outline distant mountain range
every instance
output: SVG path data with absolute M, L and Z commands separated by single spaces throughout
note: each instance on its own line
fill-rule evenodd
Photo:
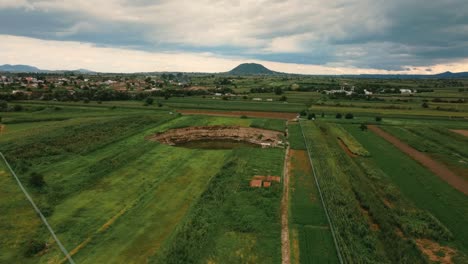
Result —
M 260 64 L 252 63 L 244 63 L 239 65 L 227 73 L 227 74 L 234 75 L 265 75 L 280 74 L 282 73 L 272 71 Z
M 392 79 L 412 79 L 435 78 L 449 79 L 450 78 L 468 78 L 468 72 L 453 73 L 448 71 L 446 72 L 432 75 L 396 74 L 381 74 L 339 75 L 333 75 L 337 77 L 359 78 Z M 260 64 L 254 63 L 243 63 L 232 69 L 231 71 L 222 73 L 220 74 L 237 75 L 294 75 L 296 74 L 291 74 L 273 71 Z M 94 74 L 97 73 L 86 69 L 68 70 L 43 70 L 33 66 L 27 65 L 14 65 L 6 64 L 4 65 L 0 65 L 0 72 L 23 73 L 56 73 L 73 72 L 87 74 Z M 147 72 L 141 72 L 141 74 L 147 74 Z M 162 73 L 160 72 L 151 72 L 154 73 Z M 315 76 L 321 76 L 320 74 Z
M 27 65 L 17 65 L 3 64 L 5 65 L 0 65 L 0 72 L 22 73 L 50 73 L 71 72 L 77 72 L 90 74 L 88 73 L 93 73 L 95 72 L 86 69 L 68 70 L 57 70 L 53 71 L 49 70 L 43 70 L 33 66 Z

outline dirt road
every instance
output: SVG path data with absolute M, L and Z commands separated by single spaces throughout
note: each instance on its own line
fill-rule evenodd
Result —
M 183 110 L 181 109 L 176 111 L 185 115 L 204 115 L 217 116 L 238 117 L 242 116 L 263 118 L 280 119 L 291 120 L 297 117 L 297 113 L 270 112 L 248 111 L 220 111 L 198 110 Z
M 413 148 L 392 135 L 384 131 L 378 127 L 374 125 L 369 125 L 368 129 L 380 136 L 408 155 L 412 158 L 420 163 L 449 184 L 466 195 L 468 195 L 468 182 L 461 177 L 457 175 L 449 169 L 444 165 L 434 160 L 427 155 Z
M 284 161 L 283 184 L 283 195 L 281 203 L 281 223 L 282 227 L 281 230 L 282 260 L 282 264 L 290 264 L 290 242 L 288 218 L 289 218 L 288 212 L 289 212 L 288 208 L 289 202 L 289 184 L 290 150 L 288 145 L 286 152 Z

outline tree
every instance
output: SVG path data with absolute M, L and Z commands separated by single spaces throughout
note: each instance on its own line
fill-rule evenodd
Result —
M 345 116 L 346 119 L 353 119 L 354 117 L 352 113 L 347 113 Z
M 309 113 L 307 117 L 309 121 L 310 120 L 317 118 L 316 117 L 315 113 Z
M 342 118 L 342 114 L 341 113 L 337 113 L 336 116 L 337 119 L 341 119 Z
M 280 95 L 283 94 L 283 90 L 279 87 L 276 87 L 274 91 L 276 95 Z
M 324 112 L 322 112 L 321 115 L 322 118 L 326 117 L 325 116 Z
M 8 105 L 7 101 L 4 100 L 0 100 L 0 111 L 6 111 L 8 109 Z
M 153 98 L 149 97 L 148 96 L 145 100 L 145 103 L 148 105 L 152 105 L 154 101 Z
M 360 129 L 363 131 L 367 131 L 368 128 L 366 124 L 362 123 L 360 126 Z
M 13 110 L 16 112 L 22 111 L 23 109 L 23 107 L 22 106 L 17 104 L 18 105 L 14 105 Z
M 306 116 L 307 115 L 307 111 L 306 110 L 302 110 L 300 113 L 300 116 Z
M 429 108 L 429 106 L 427 102 L 423 102 L 421 106 L 424 108 Z
M 375 119 L 375 121 L 380 122 L 382 121 L 382 117 L 378 116 L 376 116 Z
M 287 101 L 287 97 L 283 95 L 283 97 L 282 95 L 279 99 L 279 101 Z
M 33 172 L 30 174 L 29 183 L 33 186 L 39 188 L 41 188 L 46 185 L 43 175 L 35 172 Z
M 47 248 L 47 243 L 43 241 L 34 240 L 34 239 L 30 241 L 29 240 L 25 253 L 24 253 L 26 257 L 31 257 L 42 251 Z

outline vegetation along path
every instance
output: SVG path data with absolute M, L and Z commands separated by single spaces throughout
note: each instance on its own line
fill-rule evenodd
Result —
M 459 176 L 454 173 L 444 165 L 434 160 L 427 155 L 419 151 L 404 143 L 397 138 L 386 132 L 374 125 L 369 125 L 368 128 L 372 131 L 386 140 L 408 155 L 412 158 L 420 163 L 426 167 L 439 177 L 444 180 L 456 189 L 462 192 L 466 195 L 468 195 L 468 182 Z

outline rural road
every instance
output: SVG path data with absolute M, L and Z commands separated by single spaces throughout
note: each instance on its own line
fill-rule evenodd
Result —
M 461 177 L 457 175 L 448 168 L 443 164 L 436 161 L 427 155 L 413 148 L 392 135 L 388 133 L 380 128 L 374 125 L 369 125 L 368 128 L 373 132 L 386 140 L 403 152 L 418 162 L 438 176 L 449 184 L 456 189 L 460 191 L 466 195 L 468 195 L 468 182 Z
M 284 162 L 283 183 L 283 195 L 281 203 L 281 226 L 282 224 L 281 233 L 282 257 L 282 264 L 290 264 L 290 250 L 289 227 L 288 220 L 289 214 L 288 216 L 289 194 L 289 174 L 290 156 L 289 145 L 286 150 Z

